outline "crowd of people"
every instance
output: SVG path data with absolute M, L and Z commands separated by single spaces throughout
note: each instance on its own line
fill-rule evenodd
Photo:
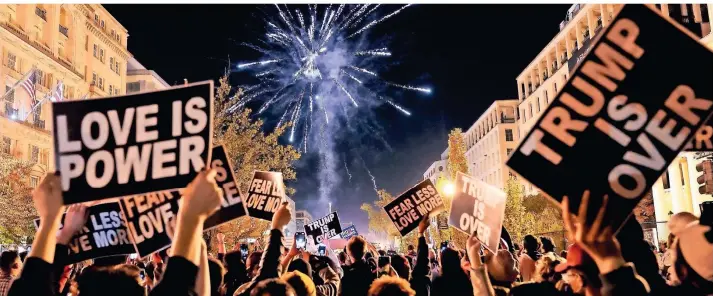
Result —
M 217 234 L 217 256 L 210 256 L 202 236 L 204 220 L 220 205 L 221 193 L 214 180 L 215 171 L 201 171 L 184 192 L 170 249 L 153 254 L 144 260 L 121 256 L 106 257 L 74 264 L 66 264 L 69 240 L 86 222 L 86 206 L 74 205 L 67 207 L 62 229 L 58 230 L 63 211 L 60 181 L 58 175 L 47 175 L 33 194 L 34 203 L 41 220 L 31 251 L 24 260 L 16 251 L 5 251 L 0 256 L 0 295 L 70 295 L 74 296 L 113 295 L 210 295 L 293 296 L 340 295 L 350 296 L 495 295 L 678 295 L 713 295 L 713 233 L 708 212 L 703 213 L 700 220 L 688 212 L 676 214 L 669 221 L 670 236 L 662 255 L 645 240 L 642 229 L 635 219 L 629 219 L 618 232 L 604 221 L 606 207 L 602 206 L 593 219 L 587 219 L 589 194 L 585 192 L 576 216 L 570 213 L 568 198 L 562 201 L 562 216 L 570 244 L 565 250 L 558 250 L 550 238 L 527 235 L 522 242 L 509 245 L 504 239 L 495 253 L 482 247 L 475 233 L 469 237 L 465 246 L 450 245 L 437 250 L 429 247 L 426 239 L 429 222 L 426 216 L 418 226 L 418 243 L 402 254 L 377 250 L 361 236 L 350 237 L 343 253 L 329 250 L 323 255 L 316 255 L 297 248 L 284 249 L 282 228 L 292 219 L 287 203 L 282 204 L 273 216 L 269 235 L 263 249 L 246 254 L 240 250 L 226 251 L 223 234 Z

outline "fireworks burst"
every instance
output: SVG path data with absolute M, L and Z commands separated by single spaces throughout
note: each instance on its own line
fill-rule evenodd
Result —
M 369 102 L 386 103 L 405 115 L 411 115 L 408 111 L 391 100 L 385 100 L 369 89 L 377 86 L 381 89 L 396 88 L 430 94 L 430 88 L 397 83 L 381 79 L 376 71 L 369 68 L 369 59 L 391 57 L 391 53 L 387 47 L 370 47 L 367 38 L 358 39 L 375 26 L 400 13 L 411 5 L 404 5 L 378 18 L 372 16 L 381 5 L 333 5 L 296 7 L 275 4 L 275 14 L 268 13 L 265 17 L 265 38 L 258 43 L 244 43 L 242 44 L 265 55 L 266 59 L 236 64 L 235 71 L 249 70 L 259 82 L 246 87 L 242 98 L 229 109 L 235 110 L 252 101 L 262 101 L 258 115 L 271 107 L 285 109 L 278 125 L 282 124 L 288 113 L 293 125 L 289 133 L 290 142 L 295 141 L 295 131 L 302 129 L 302 138 L 310 134 L 313 104 L 323 111 L 326 123 L 339 114 L 336 102 L 345 101 L 357 109 Z M 310 112 L 302 112 L 304 103 L 308 105 Z M 305 99 L 305 90 L 310 92 Z
M 386 65 L 385 61 L 394 56 L 392 52 L 381 44 L 372 44 L 368 38 L 369 31 L 381 23 L 399 14 L 410 5 L 405 5 L 394 8 L 377 4 L 351 5 L 314 5 L 288 6 L 275 4 L 272 12 L 266 11 L 264 19 L 264 36 L 256 42 L 241 44 L 263 54 L 263 59 L 235 64 L 232 71 L 247 71 L 257 80 L 255 84 L 243 86 L 244 93 L 228 108 L 231 112 L 252 103 L 260 103 L 257 115 L 270 110 L 279 117 L 278 127 L 291 120 L 292 124 L 288 133 L 290 143 L 300 143 L 298 149 L 307 152 L 309 136 L 316 142 L 308 147 L 318 150 L 322 165 L 321 178 L 321 182 L 334 182 L 330 175 L 336 167 L 333 163 L 336 135 L 347 130 L 354 131 L 352 121 L 362 122 L 366 120 L 356 116 L 357 111 L 378 106 L 389 106 L 408 117 L 412 114 L 392 99 L 379 94 L 394 89 L 430 94 L 431 88 L 411 85 L 386 80 L 379 73 Z M 364 164 L 376 191 L 376 179 Z M 330 192 L 320 187 L 323 197 Z M 320 128 L 318 133 L 311 132 L 312 127 Z M 351 175 L 345 162 L 345 169 L 351 181 Z M 346 130 L 340 126 L 344 122 L 347 126 Z

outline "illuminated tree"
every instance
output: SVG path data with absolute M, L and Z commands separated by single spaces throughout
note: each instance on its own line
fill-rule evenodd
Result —
M 24 240 L 32 237 L 35 231 L 33 221 L 37 216 L 31 196 L 32 188 L 29 187 L 28 180 L 33 164 L 24 160 L 18 159 L 6 154 L 0 154 L 0 210 L 0 239 L 0 243 L 20 243 Z
M 533 225 L 535 221 L 533 214 L 528 212 L 524 204 L 524 197 L 522 191 L 521 184 L 512 178 L 506 182 L 505 191 L 507 196 L 505 214 L 504 220 L 503 224 L 510 234 L 511 238 L 514 243 L 521 243 L 524 236 L 528 234 L 534 234 L 534 229 Z
M 458 172 L 467 173 L 468 171 L 468 167 L 466 157 L 466 147 L 462 132 L 460 128 L 456 128 L 451 131 L 449 135 L 448 142 L 448 150 L 449 148 L 448 156 L 447 165 L 450 175 L 450 180 L 454 181 Z
M 240 109 L 230 112 L 228 108 L 237 102 L 242 93 L 240 89 L 231 96 L 232 88 L 228 82 L 228 76 L 224 75 L 219 81 L 215 91 L 214 116 L 214 144 L 223 144 L 228 154 L 241 190 L 245 194 L 255 170 L 282 172 L 283 180 L 287 181 L 296 179 L 296 173 L 292 164 L 301 157 L 300 153 L 291 145 L 283 145 L 278 142 L 279 138 L 291 124 L 285 124 L 269 133 L 265 134 L 263 130 L 263 121 L 250 119 L 251 109 Z M 232 244 L 236 241 L 243 238 L 260 236 L 269 226 L 269 221 L 251 218 L 245 216 L 220 226 L 218 230 L 226 234 L 226 240 Z M 295 193 L 294 189 L 288 187 L 285 192 L 289 195 Z M 207 236 L 212 237 L 217 231 L 210 231 Z

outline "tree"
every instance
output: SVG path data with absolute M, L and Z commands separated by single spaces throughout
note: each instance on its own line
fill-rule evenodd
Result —
M 636 218 L 639 223 L 656 223 L 655 212 L 653 197 L 650 190 L 640 201 L 634 209 L 633 211 Z
M 296 173 L 293 167 L 294 162 L 300 158 L 300 154 L 292 145 L 283 145 L 278 142 L 279 138 L 292 123 L 284 124 L 266 135 L 262 130 L 264 121 L 251 119 L 251 109 L 244 109 L 230 110 L 229 108 L 241 99 L 242 90 L 240 89 L 231 97 L 232 88 L 228 81 L 228 76 L 224 75 L 219 81 L 215 91 L 213 138 L 213 143 L 223 145 L 229 155 L 241 192 L 247 192 L 254 170 L 281 172 L 285 181 L 296 179 Z M 210 231 L 206 236 L 213 237 L 218 230 L 226 234 L 226 241 L 235 242 L 242 238 L 259 236 L 269 228 L 269 221 L 252 218 L 245 216 L 220 226 L 217 231 Z M 294 189 L 289 187 L 285 189 L 288 195 L 294 194 Z
M 503 224 L 510 234 L 512 239 L 513 243 L 521 243 L 525 235 L 532 234 L 534 229 L 533 224 L 535 221 L 533 214 L 528 212 L 524 204 L 524 197 L 522 193 L 521 184 L 512 178 L 506 182 L 505 191 L 507 196 L 505 214 L 504 220 Z
M 32 169 L 33 164 L 24 160 L 18 159 L 6 154 L 0 154 L 0 196 L 0 227 L 0 243 L 21 243 L 28 238 L 32 237 L 35 231 L 33 221 L 37 216 L 36 212 L 33 205 L 31 194 L 32 189 L 29 185 L 27 179 Z
M 448 140 L 448 150 L 449 148 L 447 164 L 451 182 L 455 182 L 457 177 L 458 172 L 466 174 L 468 173 L 468 165 L 466 157 L 466 146 L 462 131 L 460 128 L 455 128 L 450 132 Z M 439 230 L 439 237 L 440 241 L 449 240 L 454 243 L 457 247 L 464 249 L 468 237 L 469 236 L 453 226 L 449 226 L 449 229 L 445 230 Z M 446 210 L 439 215 L 441 219 L 448 219 L 452 200 L 452 196 L 443 196 L 445 206 Z
M 468 173 L 468 167 L 466 157 L 466 147 L 461 128 L 456 128 L 451 131 L 449 135 L 448 142 L 448 150 L 449 148 L 448 156 L 447 165 L 450 175 L 450 180 L 452 181 L 456 180 L 456 176 L 458 172 L 464 173 Z
M 369 203 L 363 203 L 360 208 L 367 213 L 369 220 L 368 226 L 370 231 L 377 233 L 382 233 L 387 235 L 389 239 L 393 239 L 395 237 L 401 237 L 400 233 L 387 214 L 382 208 L 391 202 L 396 198 L 383 189 L 378 190 L 378 199 L 371 204 Z M 416 246 L 418 238 L 417 234 L 417 230 L 413 230 L 413 231 L 402 237 L 399 246 L 402 251 L 405 251 L 408 245 L 412 245 Z

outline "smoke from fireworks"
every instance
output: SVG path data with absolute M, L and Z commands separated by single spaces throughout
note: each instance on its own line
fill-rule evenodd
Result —
M 258 82 L 253 85 L 246 86 L 240 99 L 235 101 L 229 110 L 236 110 L 254 101 L 262 103 L 257 114 L 270 110 L 280 116 L 278 126 L 290 121 L 294 124 L 288 132 L 290 142 L 299 143 L 298 137 L 303 137 L 303 142 L 295 147 L 306 152 L 308 147 L 318 150 L 322 169 L 320 173 L 320 187 L 321 199 L 328 199 L 331 189 L 338 180 L 334 180 L 336 166 L 332 163 L 337 159 L 334 155 L 335 143 L 334 136 L 344 130 L 341 126 L 344 122 L 352 130 L 351 124 L 358 110 L 382 105 L 391 107 L 409 117 L 411 113 L 388 97 L 378 94 L 394 89 L 424 93 L 432 92 L 428 87 L 404 84 L 383 79 L 378 72 L 393 54 L 388 48 L 378 44 L 371 44 L 366 36 L 372 28 L 402 12 L 408 5 L 387 9 L 378 4 L 350 5 L 325 5 L 289 6 L 276 4 L 273 12 L 267 12 L 264 18 L 265 34 L 258 42 L 242 44 L 263 54 L 263 59 L 236 64 L 233 71 L 249 71 Z M 316 133 L 311 132 L 312 127 L 327 129 Z M 306 145 L 310 138 L 318 145 Z M 380 9 L 385 11 L 381 16 L 375 17 Z M 375 185 L 374 176 L 366 169 Z

